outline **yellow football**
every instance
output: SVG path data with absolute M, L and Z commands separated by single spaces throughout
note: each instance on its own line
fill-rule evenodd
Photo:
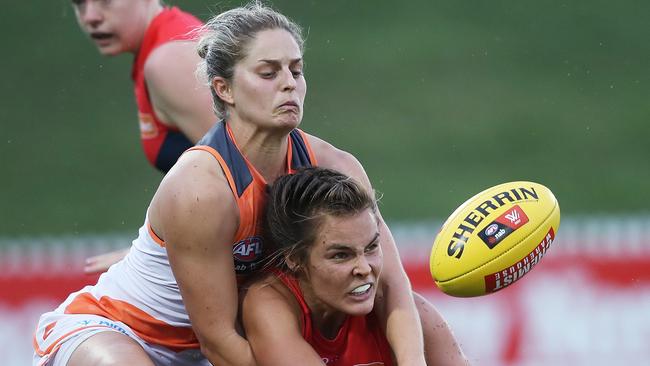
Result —
M 501 184 L 485 190 L 477 194 L 458 207 L 444 223 L 434 242 L 430 258 L 430 270 L 437 286 L 445 293 L 453 296 L 466 297 L 486 295 L 500 290 L 514 283 L 537 265 L 551 245 L 557 233 L 560 221 L 560 211 L 558 202 L 552 192 L 541 184 L 522 181 Z

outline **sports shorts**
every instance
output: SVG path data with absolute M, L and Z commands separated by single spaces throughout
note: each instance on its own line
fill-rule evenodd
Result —
M 33 366 L 66 366 L 74 350 L 82 343 L 90 337 L 100 332 L 119 332 L 131 338 L 140 344 L 156 366 L 211 366 L 209 362 L 201 353 L 199 349 L 176 352 L 165 347 L 146 342 L 137 336 L 128 326 L 121 322 L 117 322 L 97 315 L 75 314 L 69 314 L 53 311 L 42 315 L 35 331 L 33 342 L 34 349 Z

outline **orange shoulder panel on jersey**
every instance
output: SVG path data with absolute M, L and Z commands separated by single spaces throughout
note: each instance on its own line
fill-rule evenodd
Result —
M 219 164 L 223 171 L 237 204 L 239 212 L 239 224 L 232 244 L 235 269 L 239 279 L 255 271 L 269 250 L 265 249 L 261 233 L 261 221 L 266 202 L 267 190 L 267 182 L 242 153 L 237 144 L 230 128 L 226 122 L 220 121 L 193 147 L 187 150 L 202 150 L 211 154 Z M 287 166 L 286 173 L 292 173 L 302 167 L 313 166 L 317 164 L 316 158 L 309 144 L 307 134 L 295 128 L 288 136 Z M 158 241 L 155 233 L 151 232 L 153 239 Z M 164 245 L 161 239 L 159 244 Z
M 266 181 L 248 161 L 241 152 L 235 140 L 230 128 L 225 122 L 221 121 L 209 131 L 197 145 L 188 150 L 203 150 L 212 154 L 219 163 L 228 181 L 237 203 L 240 212 L 239 225 L 236 235 L 235 240 L 243 240 L 249 237 L 257 235 L 259 227 L 259 219 L 261 218 L 266 200 Z M 311 166 L 318 164 L 304 132 L 296 129 L 291 132 L 288 139 L 287 164 L 287 172 L 292 173 L 300 167 Z

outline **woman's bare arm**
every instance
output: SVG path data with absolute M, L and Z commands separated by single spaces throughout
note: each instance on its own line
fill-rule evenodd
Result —
M 164 179 L 152 202 L 149 213 L 149 217 L 153 230 L 164 239 L 170 263 L 195 332 L 199 340 L 203 354 L 215 365 L 255 365 L 254 359 L 248 342 L 237 333 L 235 324 L 238 308 L 238 293 L 232 251 L 232 243 L 238 224 L 238 210 L 231 191 L 220 167 L 211 155 L 202 151 L 186 152 Z
M 247 337 L 250 343 L 259 366 L 293 365 L 318 366 L 325 365 L 318 354 L 302 336 L 300 320 L 300 311 L 295 301 L 285 294 L 280 293 L 274 286 L 264 283 L 255 283 L 244 296 L 242 307 L 242 318 Z

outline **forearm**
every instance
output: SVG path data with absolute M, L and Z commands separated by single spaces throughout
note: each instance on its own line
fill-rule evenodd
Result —
M 386 336 L 396 358 L 398 365 L 425 365 L 423 334 L 419 317 L 412 295 L 410 284 L 406 275 L 396 277 L 385 280 L 382 286 L 382 294 L 384 305 L 383 314 L 386 332 Z
M 205 340 L 201 342 L 201 350 L 211 364 L 216 365 L 251 366 L 255 366 L 256 364 L 251 348 L 247 340 L 242 337 L 234 330 L 214 341 Z
M 413 296 L 410 282 L 404 269 L 394 240 L 385 223 L 382 229 L 385 240 L 383 244 L 384 258 L 384 269 L 381 274 L 384 314 L 382 314 L 387 338 L 399 365 L 425 365 L 423 332 L 420 319 Z

